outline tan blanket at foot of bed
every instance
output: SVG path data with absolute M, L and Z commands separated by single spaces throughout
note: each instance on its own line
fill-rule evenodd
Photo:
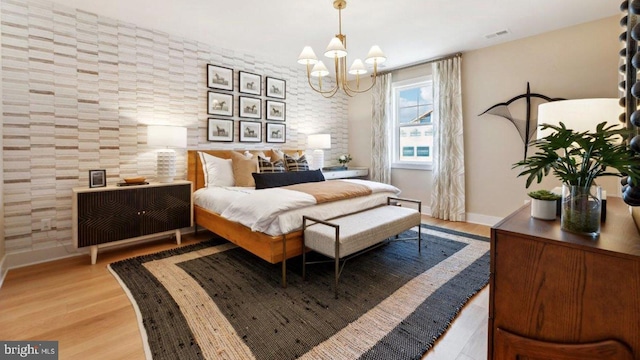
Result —
M 339 180 L 330 180 L 332 181 L 315 182 L 298 184 L 286 186 L 281 188 L 303 192 L 308 194 L 314 196 L 318 204 L 328 202 L 339 200 L 348 199 L 371 194 L 372 190 L 367 186 Z

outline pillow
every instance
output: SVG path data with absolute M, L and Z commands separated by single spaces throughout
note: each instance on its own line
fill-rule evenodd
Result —
M 284 160 L 284 152 L 278 149 L 271 149 L 272 155 L 273 160 L 275 161 L 280 160 Z
M 316 170 L 306 171 L 271 173 L 254 173 L 253 176 L 256 185 L 256 189 L 263 189 L 284 186 L 302 183 L 326 181 L 320 169 Z
M 231 155 L 233 174 L 235 182 L 235 186 L 244 187 L 254 187 L 255 183 L 253 178 L 251 174 L 258 171 L 258 162 L 257 158 L 249 159 L 242 154 L 232 150 Z
M 198 152 L 200 157 L 203 169 L 205 183 L 205 187 L 224 186 L 234 186 L 234 174 L 231 159 L 224 159 L 213 156 L 203 152 Z
M 289 171 L 307 171 L 309 170 L 309 166 L 306 160 L 306 156 L 304 155 L 303 155 L 298 158 L 297 159 L 293 157 L 286 154 L 284 156 L 288 172 Z
M 247 150 L 242 154 L 248 159 L 250 159 L 254 157 L 254 155 L 260 156 L 267 159 L 268 160 L 271 158 L 266 156 L 265 155 L 263 151 L 256 151 L 252 152 L 252 151 Z
M 277 160 L 271 163 L 268 158 L 264 158 L 258 155 L 258 164 L 260 173 L 268 173 L 285 172 L 286 168 L 283 160 Z

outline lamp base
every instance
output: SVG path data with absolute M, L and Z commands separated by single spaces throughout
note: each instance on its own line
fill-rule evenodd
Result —
M 174 150 L 170 149 L 164 149 L 157 152 L 157 172 L 156 181 L 162 183 L 172 183 L 176 174 L 176 154 Z
M 324 151 L 320 149 L 317 149 L 313 151 L 312 159 L 312 163 L 313 169 L 322 169 L 324 165 Z

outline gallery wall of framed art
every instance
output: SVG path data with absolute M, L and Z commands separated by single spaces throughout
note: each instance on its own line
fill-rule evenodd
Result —
M 207 82 L 207 115 L 216 116 L 207 118 L 207 141 L 216 142 L 262 142 L 264 137 L 264 142 L 277 143 L 286 143 L 286 135 L 286 81 L 269 75 L 264 76 L 249 69 L 238 70 L 228 67 L 215 64 L 206 64 Z M 281 122 L 277 123 L 267 122 L 263 124 L 263 120 Z M 263 134 L 263 126 L 266 130 Z

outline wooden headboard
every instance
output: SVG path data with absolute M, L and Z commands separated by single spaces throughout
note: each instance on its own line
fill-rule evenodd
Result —
M 187 179 L 193 183 L 193 192 L 205 186 L 204 177 L 202 166 L 198 152 L 203 152 L 220 158 L 227 159 L 231 158 L 231 153 L 234 152 L 244 153 L 246 150 L 187 150 L 187 163 L 188 167 L 187 172 Z M 255 153 L 260 151 L 264 153 L 265 155 L 272 158 L 273 154 L 271 150 L 249 150 L 250 152 Z M 302 154 L 305 151 L 299 150 L 281 150 L 285 153 L 291 155 L 298 153 Z

